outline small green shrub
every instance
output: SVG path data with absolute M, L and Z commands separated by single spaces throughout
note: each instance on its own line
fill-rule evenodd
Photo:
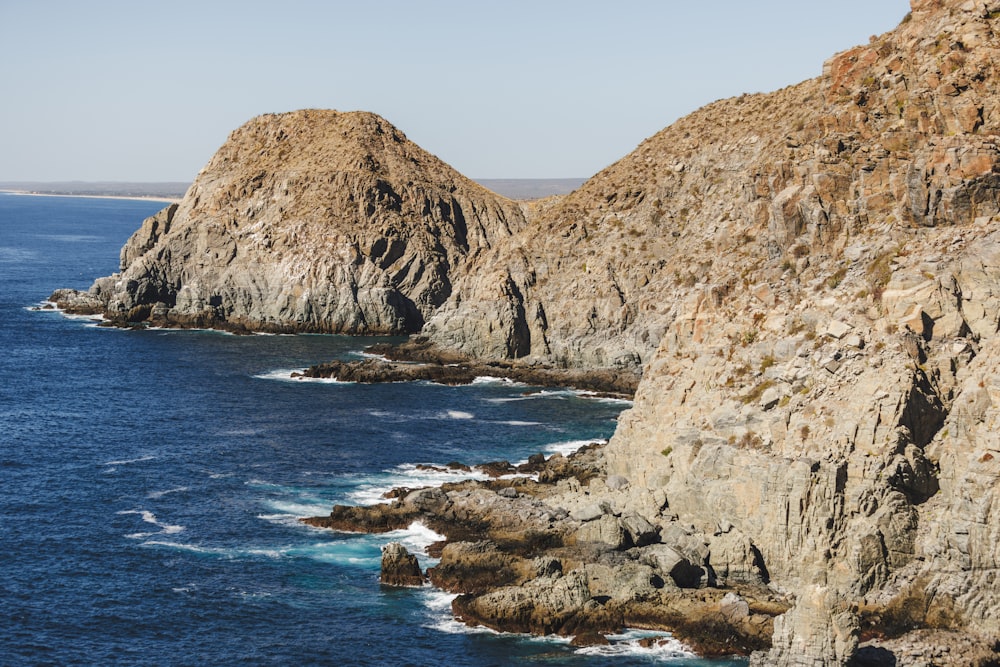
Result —
M 798 259 L 806 256 L 810 254 L 810 249 L 808 245 L 804 244 L 797 244 L 792 248 L 791 253 L 794 258 Z
M 764 441 L 759 435 L 751 431 L 745 432 L 735 445 L 744 449 L 756 449 L 754 450 L 764 449 Z
M 741 400 L 745 404 L 755 403 L 760 400 L 764 392 L 776 383 L 772 380 L 765 380 L 757 385 L 749 392 L 743 396 Z
M 846 267 L 841 267 L 832 275 L 827 279 L 827 285 L 832 289 L 837 287 L 841 284 L 847 273 Z
M 869 265 L 866 270 L 866 277 L 873 295 L 879 300 L 885 287 L 892 277 L 892 261 L 898 254 L 898 248 L 893 248 L 878 255 Z

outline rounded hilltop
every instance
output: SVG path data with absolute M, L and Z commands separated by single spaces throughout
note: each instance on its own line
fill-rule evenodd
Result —
M 89 297 L 76 296 L 75 308 L 102 310 L 112 319 L 127 322 L 150 320 L 162 326 L 208 326 L 233 330 L 300 331 L 386 334 L 415 332 L 451 294 L 454 268 L 525 224 L 520 206 L 477 185 L 413 143 L 387 121 L 372 113 L 305 110 L 257 117 L 233 132 L 197 177 L 182 201 L 145 221 L 122 250 L 121 273 L 97 282 Z
M 305 109 L 288 112 L 265 114 L 252 119 L 231 133 L 226 141 L 201 172 L 240 172 L 243 167 L 265 173 L 306 171 L 347 172 L 354 171 L 369 174 L 399 182 L 439 182 L 443 185 L 460 183 L 465 188 L 481 188 L 479 186 L 409 140 L 404 133 L 379 115 L 365 111 L 342 111 L 319 109 Z

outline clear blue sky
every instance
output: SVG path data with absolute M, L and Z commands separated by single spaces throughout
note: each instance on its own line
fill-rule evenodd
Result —
M 820 74 L 824 59 L 896 26 L 909 9 L 908 0 L 757 0 L 476 1 L 218 1 L 0 0 L 0 180 L 74 180 L 190 181 L 231 131 L 256 114 L 305 108 L 364 109 L 383 115 L 417 143 L 472 178 L 587 177 L 631 151 L 640 141 L 707 102 L 741 93 L 773 90 Z

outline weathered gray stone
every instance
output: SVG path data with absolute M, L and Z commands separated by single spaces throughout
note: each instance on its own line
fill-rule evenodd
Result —
M 606 484 L 609 489 L 616 490 L 626 488 L 629 484 L 627 478 L 619 475 L 611 475 L 606 479 Z
M 392 542 L 382 547 L 380 580 L 382 584 L 391 586 L 418 587 L 424 584 L 425 579 L 417 558 L 408 552 L 404 546 L 397 542 Z
M 605 509 L 598 504 L 594 503 L 585 505 L 576 510 L 571 512 L 570 516 L 577 521 L 586 522 L 597 520 L 605 515 Z
M 851 325 L 841 321 L 835 320 L 831 320 L 827 325 L 824 333 L 828 336 L 839 340 L 849 333 L 853 327 Z

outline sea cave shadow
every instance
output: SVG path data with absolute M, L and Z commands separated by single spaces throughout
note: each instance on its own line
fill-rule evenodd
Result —
M 847 667 L 897 667 L 897 659 L 895 655 L 887 649 L 879 647 L 870 646 L 860 648 L 848 663 Z

